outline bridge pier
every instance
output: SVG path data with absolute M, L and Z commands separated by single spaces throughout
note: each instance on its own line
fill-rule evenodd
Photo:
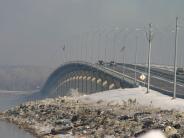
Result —
M 113 83 L 112 82 L 109 86 L 109 90 L 113 90 L 111 89 L 115 88 L 115 84 Z
M 92 78 L 89 73 L 87 77 L 87 83 L 88 81 L 87 86 L 87 93 L 88 95 L 91 91 L 91 80 Z
M 110 78 L 104 74 L 101 74 L 97 72 L 79 71 L 75 72 L 71 72 L 67 74 L 65 74 L 65 76 L 61 78 L 57 81 L 56 91 L 56 95 L 60 95 L 62 96 L 66 94 L 66 92 L 70 91 L 71 88 L 78 89 L 79 92 L 85 93 L 89 94 L 90 93 L 101 91 L 109 90 L 119 88 L 122 84 L 118 82 L 118 80 Z

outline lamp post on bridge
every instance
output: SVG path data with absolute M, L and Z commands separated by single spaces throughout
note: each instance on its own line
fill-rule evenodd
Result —
M 104 38 L 104 39 L 106 42 L 104 49 L 104 61 L 108 62 L 106 61 L 108 61 L 107 55 L 107 53 L 108 55 L 111 50 L 107 50 L 112 47 L 111 46 L 115 45 L 114 44 L 114 40 L 113 38 L 112 43 L 111 45 L 111 41 L 108 40 L 110 40 L 109 35 L 113 33 L 117 28 L 112 28 L 114 29 L 110 29 L 109 31 L 105 33 Z M 109 43 L 110 41 L 110 45 Z
M 124 67 L 125 67 L 124 63 L 125 65 L 125 48 L 127 47 L 123 46 L 120 50 L 121 53 L 122 51 L 123 55 L 123 75 L 125 71 Z
M 65 42 L 62 48 L 63 56 L 63 63 L 65 63 L 65 48 L 66 50 Z
M 147 93 L 151 92 L 150 91 L 150 68 L 151 54 L 151 46 L 153 38 L 152 28 L 152 24 L 149 24 L 149 30 L 147 34 L 147 38 L 149 43 L 148 59 L 148 68 L 147 77 L 148 75 L 147 82 Z
M 136 45 L 135 52 L 135 66 L 134 64 L 135 70 L 135 79 L 134 77 L 135 81 L 134 79 L 136 85 L 137 81 L 137 74 L 136 70 L 137 64 L 137 46 L 138 40 L 138 36 L 136 34 L 136 42 L 135 47 Z
M 116 51 L 117 49 L 116 44 L 116 40 L 119 34 L 120 35 L 122 33 L 124 33 L 125 35 L 124 37 L 126 40 L 126 37 L 130 34 L 126 34 L 127 33 L 128 30 L 129 32 L 129 28 L 117 28 L 119 27 L 115 28 L 115 31 L 117 31 L 115 35 L 114 33 L 113 42 L 113 44 L 115 53 L 114 57 L 113 61 L 114 59 L 114 62 L 118 62 L 118 56 L 116 59 L 115 57 L 119 55 L 116 55 Z M 123 52 L 125 48 L 125 46 L 121 47 L 124 48 L 119 50 L 122 52 Z M 125 56 L 123 56 L 123 64 L 124 62 Z
M 177 64 L 177 40 L 178 26 L 178 17 L 176 17 L 176 26 L 175 30 L 176 28 L 175 33 L 175 49 L 174 62 L 174 86 L 173 99 L 177 98 L 176 97 L 176 83 L 177 79 L 176 81 L 177 77 L 176 79 Z

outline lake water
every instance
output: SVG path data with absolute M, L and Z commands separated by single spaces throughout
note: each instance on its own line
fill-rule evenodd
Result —
M 21 129 L 20 129 L 15 125 L 8 123 L 4 121 L 0 121 L 0 138 L 36 138 L 32 136 L 28 133 Z M 0 111 L 3 111 L 12 107 L 25 101 L 26 101 L 25 95 L 19 94 L 13 94 L 11 93 L 5 94 L 1 92 L 0 93 Z
M 10 108 L 14 106 L 22 103 L 26 101 L 27 101 L 27 96 L 24 94 L 20 94 L 20 92 L 6 92 L 6 93 L 0 90 L 0 111 L 3 111 Z M 0 121 L 0 138 L 35 138 L 26 132 L 20 129 L 15 125 L 2 121 Z M 94 89 L 91 89 L 91 81 L 90 83 L 88 82 L 86 86 L 84 81 L 84 85 L 87 87 L 84 87 L 84 90 L 91 91 L 100 91 L 102 89 L 98 84 L 96 87 L 96 83 L 92 84 L 92 88 Z M 83 83 L 79 82 L 79 91 L 84 91 L 81 88 L 81 84 Z M 54 97 L 58 95 L 59 94 L 54 95 L 54 94 L 51 95 Z M 73 84 L 73 88 L 75 84 L 71 83 L 71 88 Z M 38 99 L 39 95 L 33 95 L 37 97 Z M 71 91 L 66 89 L 65 91 Z M 29 100 L 31 100 L 31 97 L 29 97 Z M 32 97 L 33 99 L 35 98 L 33 97 Z

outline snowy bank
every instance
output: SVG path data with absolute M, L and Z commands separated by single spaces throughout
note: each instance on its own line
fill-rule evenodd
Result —
M 85 95 L 78 98 L 78 100 L 82 101 L 86 103 L 91 103 L 96 102 L 101 100 L 105 102 L 113 102 L 115 105 L 116 103 L 121 104 L 124 102 L 122 101 L 128 101 L 126 100 L 132 99 L 132 100 L 136 99 L 136 103 L 137 102 L 142 105 L 149 106 L 151 105 L 152 106 L 156 108 L 160 108 L 165 109 L 172 110 L 172 109 L 180 111 L 184 111 L 184 99 L 176 98 L 177 99 L 172 99 L 172 97 L 165 95 L 153 90 L 150 90 L 150 93 L 146 94 L 146 88 L 144 87 L 141 87 L 137 88 L 132 88 L 122 89 L 118 89 L 107 91 L 97 93 L 89 95 Z

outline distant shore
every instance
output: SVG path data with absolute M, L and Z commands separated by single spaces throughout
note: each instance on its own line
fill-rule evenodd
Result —
M 35 92 L 37 90 L 33 91 L 12 91 L 4 90 L 0 90 L 0 95 L 3 94 L 3 95 L 7 95 L 12 94 L 17 95 L 21 94 L 19 95 L 24 94 L 30 94 Z

